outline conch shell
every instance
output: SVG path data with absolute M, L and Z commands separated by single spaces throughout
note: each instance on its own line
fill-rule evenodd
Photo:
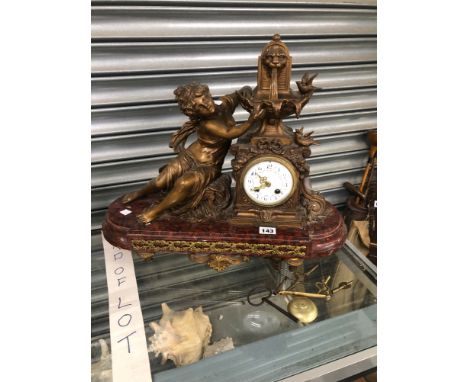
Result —
M 202 307 L 192 308 L 179 312 L 171 310 L 167 304 L 163 302 L 162 306 L 163 315 L 159 323 L 152 322 L 148 325 L 155 331 L 154 335 L 150 337 L 149 351 L 153 351 L 156 358 L 160 353 L 162 356 L 162 365 L 169 359 L 173 361 L 176 366 L 182 366 L 191 364 L 201 359 L 205 349 L 209 342 L 212 332 L 212 327 L 208 316 L 203 313 Z

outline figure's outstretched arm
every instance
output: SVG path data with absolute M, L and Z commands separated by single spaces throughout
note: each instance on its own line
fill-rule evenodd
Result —
M 231 114 L 233 114 L 236 108 L 242 100 L 242 98 L 250 98 L 252 94 L 252 90 L 250 86 L 244 86 L 239 90 L 235 92 L 221 97 L 221 99 L 225 108 L 227 108 Z
M 216 122 L 206 122 L 205 128 L 212 134 L 219 137 L 227 139 L 233 139 L 238 137 L 245 133 L 253 124 L 256 121 L 262 118 L 265 114 L 265 110 L 261 109 L 254 113 L 251 113 L 247 121 L 229 128 Z

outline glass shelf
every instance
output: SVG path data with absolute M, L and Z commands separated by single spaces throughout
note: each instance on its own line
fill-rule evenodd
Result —
M 147 264 L 135 258 L 135 268 L 147 339 L 154 333 L 147 325 L 152 321 L 159 321 L 162 315 L 161 304 L 165 302 L 172 309 L 178 311 L 201 306 L 210 319 L 213 329 L 211 343 L 227 336 L 233 339 L 234 349 L 187 366 L 176 368 L 170 360 L 163 366 L 151 351 L 149 357 L 153 379 L 159 382 L 170 381 L 256 381 L 277 381 L 343 358 L 376 346 L 376 276 L 375 267 L 357 252 L 349 242 L 335 254 L 326 258 L 303 261 L 304 265 L 291 272 L 285 263 L 277 262 L 262 258 L 256 258 L 218 273 L 205 265 L 192 263 L 185 255 L 160 255 Z M 352 287 L 338 292 L 329 301 L 313 299 L 318 309 L 318 317 L 310 325 L 295 322 L 268 304 L 253 306 L 248 303 L 247 296 L 255 287 L 277 290 L 281 284 L 284 290 L 296 281 L 307 292 L 317 293 L 317 283 L 329 277 L 330 288 L 337 287 L 340 282 L 352 281 Z M 110 356 L 101 360 L 102 346 L 104 342 L 110 347 L 109 334 L 102 320 L 93 322 L 93 332 L 98 333 L 91 339 L 93 382 L 110 381 L 111 367 Z M 285 296 L 276 295 L 269 299 L 286 311 L 289 300 Z M 301 276 L 317 265 L 316 269 L 302 280 Z M 266 293 L 258 293 L 256 302 Z

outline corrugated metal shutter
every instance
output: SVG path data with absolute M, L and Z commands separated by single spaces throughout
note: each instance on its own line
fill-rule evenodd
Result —
M 370 0 L 262 0 L 250 1 L 244 0 L 198 1 L 104 0 L 93 2 L 92 10 L 92 229 L 99 229 L 108 204 L 117 197 L 140 186 L 158 173 L 158 169 L 174 156 L 168 145 L 169 137 L 187 118 L 179 112 L 172 92 L 179 85 L 194 80 L 208 84 L 214 96 L 225 94 L 246 85 L 255 86 L 257 55 L 275 33 L 280 33 L 290 50 L 293 60 L 293 80 L 299 79 L 305 71 L 320 73 L 315 83 L 323 89 L 316 93 L 299 118 L 286 121 L 293 128 L 304 126 L 306 131 L 314 130 L 322 145 L 312 148 L 310 179 L 313 189 L 322 192 L 329 201 L 342 206 L 348 196 L 341 184 L 346 181 L 358 184 L 367 156 L 366 130 L 376 128 L 376 0 Z M 93 274 L 93 289 L 106 285 L 97 275 L 103 271 L 98 237 L 94 235 Z M 237 121 L 245 120 L 248 113 L 239 109 L 235 115 Z M 227 157 L 224 167 L 229 172 L 231 157 Z

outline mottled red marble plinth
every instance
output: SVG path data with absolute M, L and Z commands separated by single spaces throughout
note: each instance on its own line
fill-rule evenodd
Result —
M 156 194 L 127 204 L 123 204 L 120 198 L 114 201 L 109 207 L 103 226 L 103 232 L 106 239 L 115 246 L 122 248 L 135 250 L 139 255 L 146 259 L 157 253 L 172 253 L 189 254 L 196 261 L 204 256 L 228 256 L 244 258 L 250 256 L 259 256 L 289 259 L 291 264 L 302 259 L 331 255 L 343 245 L 346 237 L 346 229 L 343 219 L 335 207 L 331 206 L 330 212 L 324 220 L 319 223 L 313 223 L 303 229 L 285 228 L 276 228 L 276 235 L 259 234 L 259 226 L 233 226 L 226 219 L 220 220 L 209 220 L 201 222 L 190 222 L 180 217 L 164 216 L 147 225 L 138 222 L 137 216 L 145 208 L 159 198 Z M 274 226 L 274 224 L 265 223 L 261 226 Z

